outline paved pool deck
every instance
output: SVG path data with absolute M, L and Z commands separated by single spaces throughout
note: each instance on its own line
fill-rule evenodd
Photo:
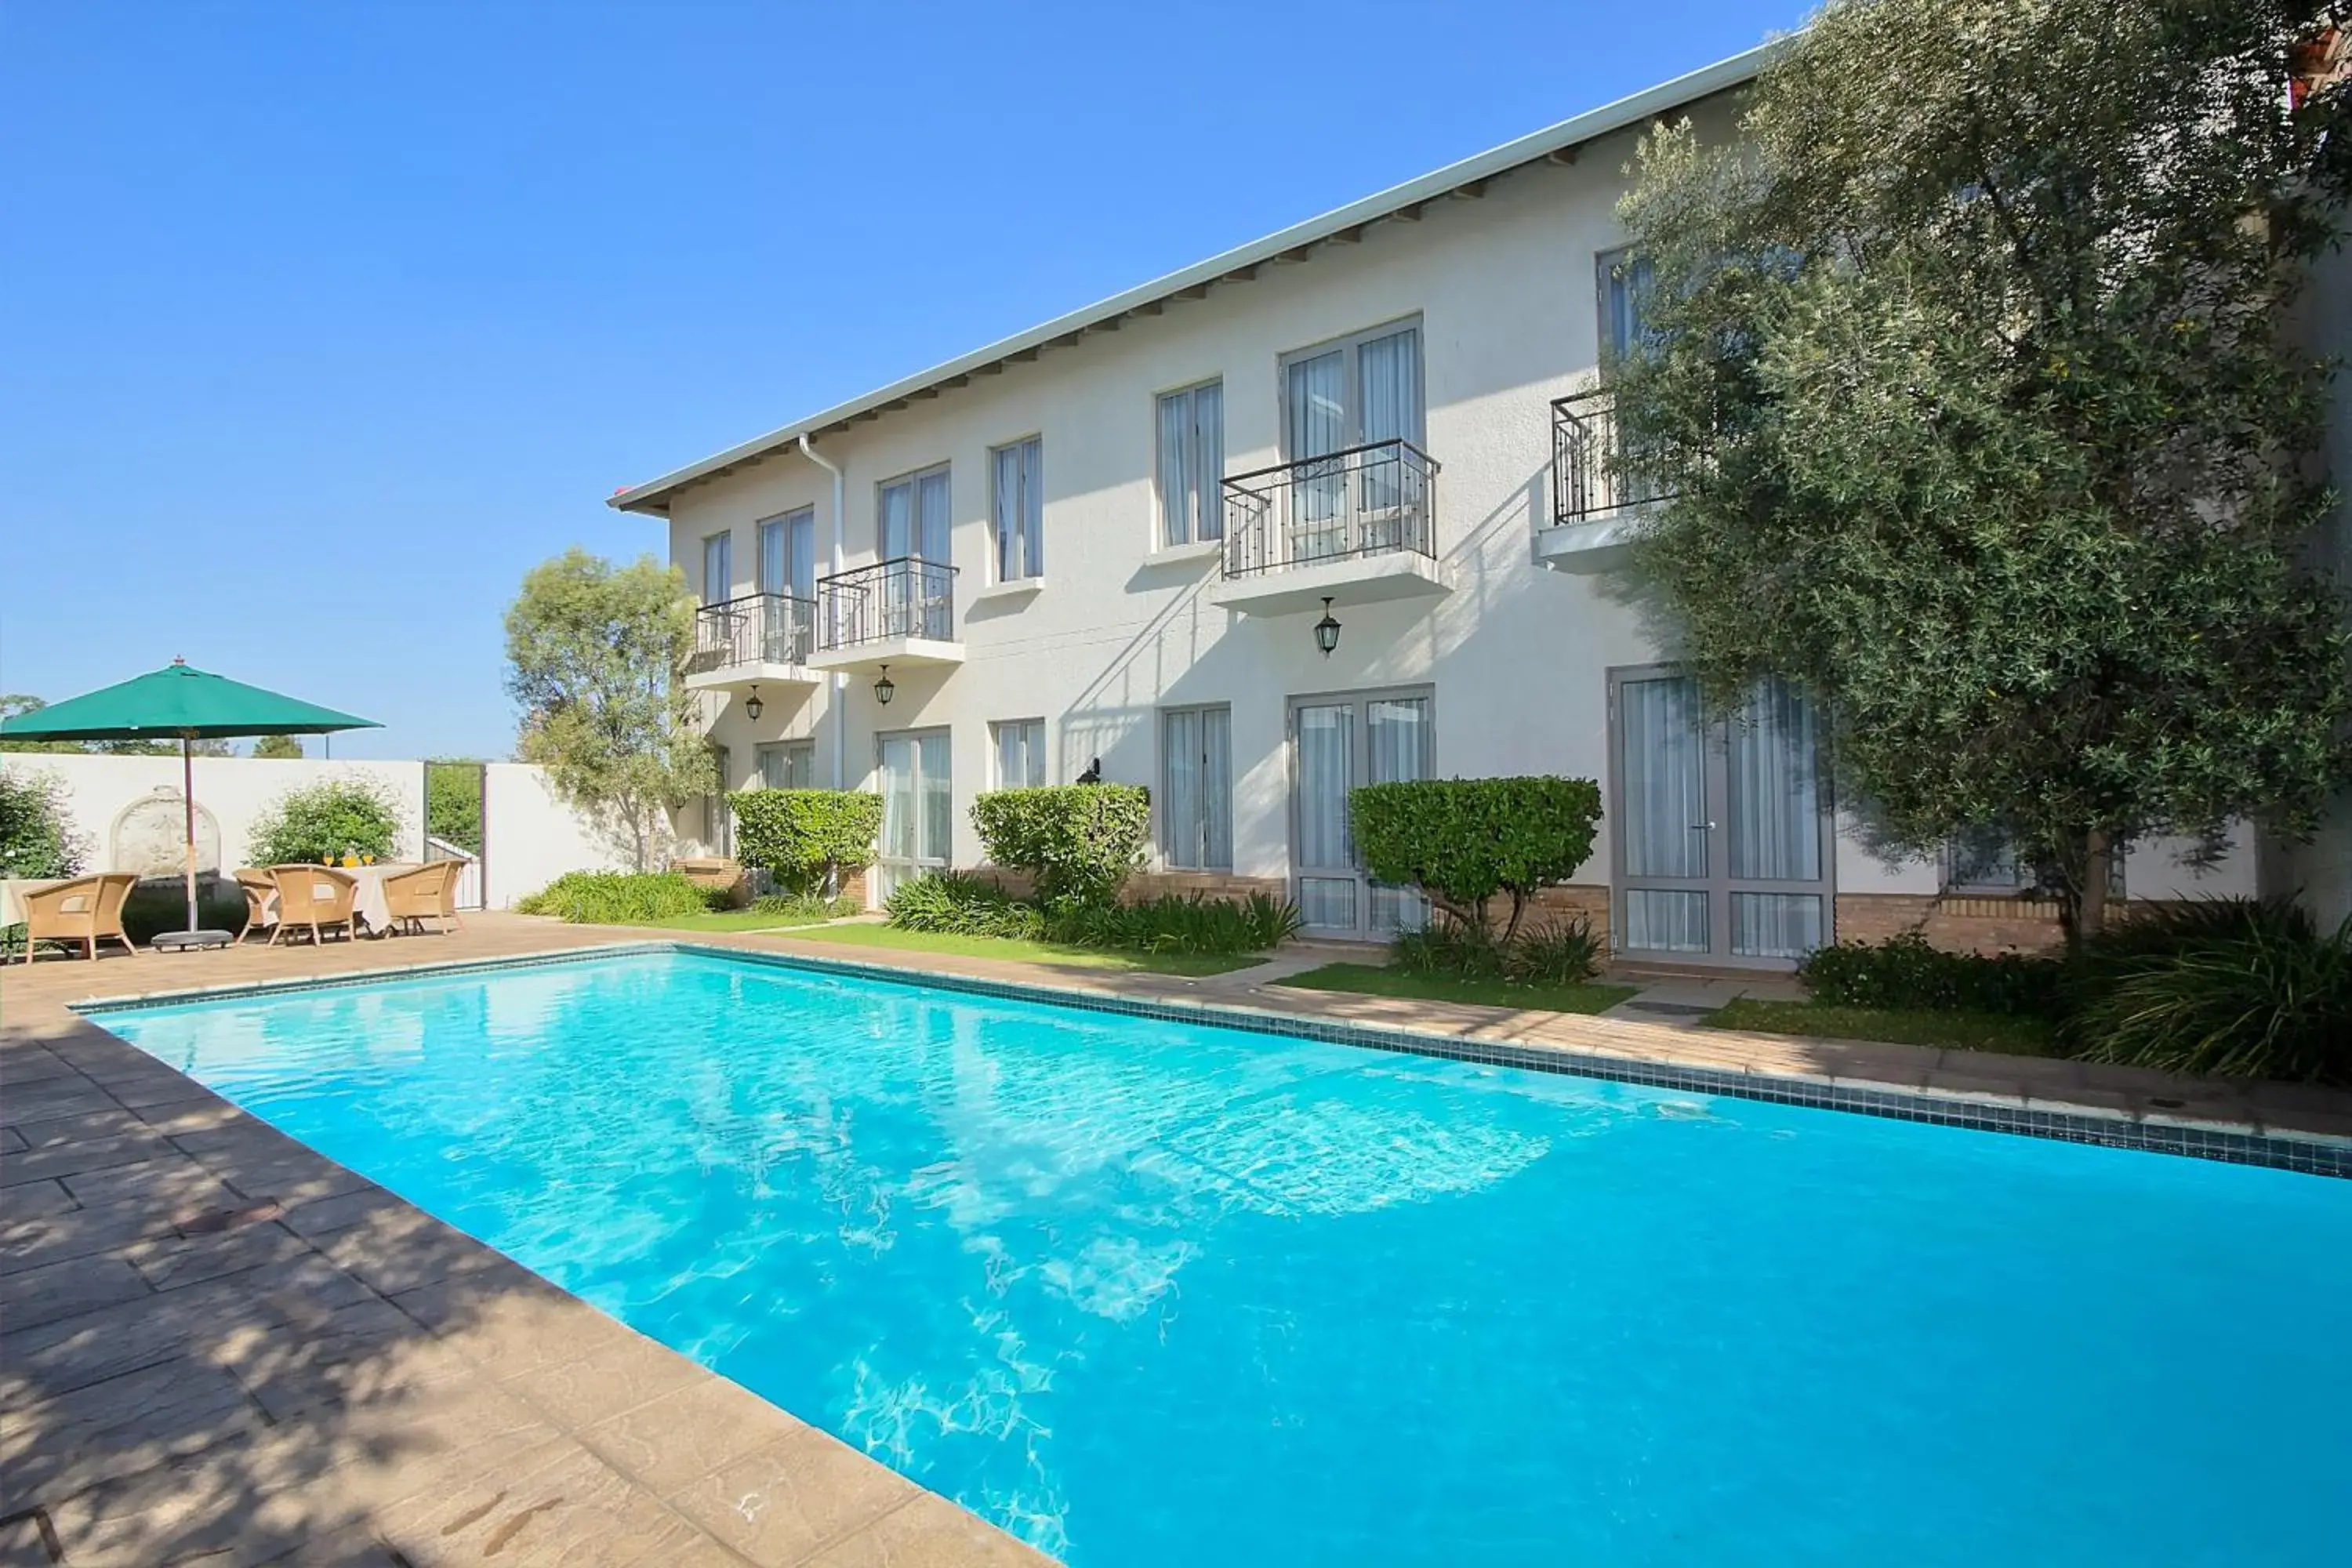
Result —
M 686 938 L 490 914 L 446 937 L 39 963 L 0 970 L 0 1564 L 427 1564 L 1040 1565 L 1037 1552 L 824 1433 L 634 1331 L 210 1093 L 70 1011 L 76 1002 L 578 950 L 649 937 L 1185 1004 L 1204 1005 L 1802 1080 L 1908 1089 L 2304 1136 L 2352 1137 L 2352 1095 L 2281 1086 L 2215 1084 L 2069 1062 L 1694 1029 L 1685 1016 L 1587 1017 L 1314 992 L 1268 984 L 1330 956 L 1304 951 L 1255 969 L 1197 979 L 903 952 L 759 933 Z

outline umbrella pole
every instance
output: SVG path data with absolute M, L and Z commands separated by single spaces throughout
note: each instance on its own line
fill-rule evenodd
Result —
M 193 759 L 191 737 L 184 734 L 182 740 L 184 772 L 184 796 L 185 836 L 185 852 L 184 866 L 187 931 L 193 934 L 198 928 L 196 825 L 193 792 Z

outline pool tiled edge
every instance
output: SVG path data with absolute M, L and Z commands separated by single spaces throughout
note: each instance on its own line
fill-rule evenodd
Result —
M 1126 995 L 1074 983 L 1044 984 L 688 940 L 640 939 L 533 954 L 359 970 L 324 977 L 167 991 L 72 1004 L 83 1016 L 226 998 L 583 962 L 665 950 L 898 984 L 1306 1038 L 1367 1048 L 1934 1124 L 2273 1168 L 2322 1176 L 2352 1179 L 2352 1139 L 2124 1110 L 1990 1091 L 1906 1088 L 1881 1081 L 1698 1066 L 1565 1047 L 1328 1019 L 1217 1001 Z

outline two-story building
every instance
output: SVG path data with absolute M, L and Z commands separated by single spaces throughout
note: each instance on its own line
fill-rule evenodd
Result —
M 702 601 L 694 672 L 729 783 L 879 788 L 887 805 L 875 898 L 903 878 L 981 859 L 967 807 L 981 790 L 1098 776 L 1152 787 L 1155 878 L 1173 886 L 1266 887 L 1296 900 L 1314 934 L 1373 939 L 1414 915 L 1410 895 L 1368 882 L 1349 842 L 1348 790 L 1378 779 L 1545 773 L 1597 778 L 1607 809 L 1598 850 L 1563 901 L 1586 910 L 1628 958 L 1779 966 L 1838 934 L 1882 936 L 1925 915 L 1965 942 L 2034 935 L 2009 904 L 1962 898 L 2009 887 L 2012 868 L 1881 861 L 1832 809 L 1807 703 L 1788 690 L 1759 690 L 1744 723 L 1711 723 L 1619 570 L 1633 497 L 1616 495 L 1601 458 L 1612 430 L 1600 369 L 1633 332 L 1643 280 L 1614 215 L 1637 136 L 1664 115 L 1727 133 L 1763 48 L 1654 88 L 1027 331 L 617 494 L 611 505 L 668 519 L 671 549 Z M 2161 844 L 2135 847 L 2132 892 L 2153 897 L 2190 878 Z M 2240 853 L 2193 884 L 2200 892 L 2251 889 L 2252 855 Z M 728 814 L 714 801 L 702 836 L 723 851 Z

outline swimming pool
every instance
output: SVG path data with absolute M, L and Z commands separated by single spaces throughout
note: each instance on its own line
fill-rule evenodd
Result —
M 2352 1286 L 2352 1182 L 1443 1060 L 685 952 L 646 953 L 93 1014 L 102 1026 L 607 1310 L 1082 1568 L 1167 1563 L 2333 1563 L 2344 1561 L 2352 1376 L 2341 1342 Z

